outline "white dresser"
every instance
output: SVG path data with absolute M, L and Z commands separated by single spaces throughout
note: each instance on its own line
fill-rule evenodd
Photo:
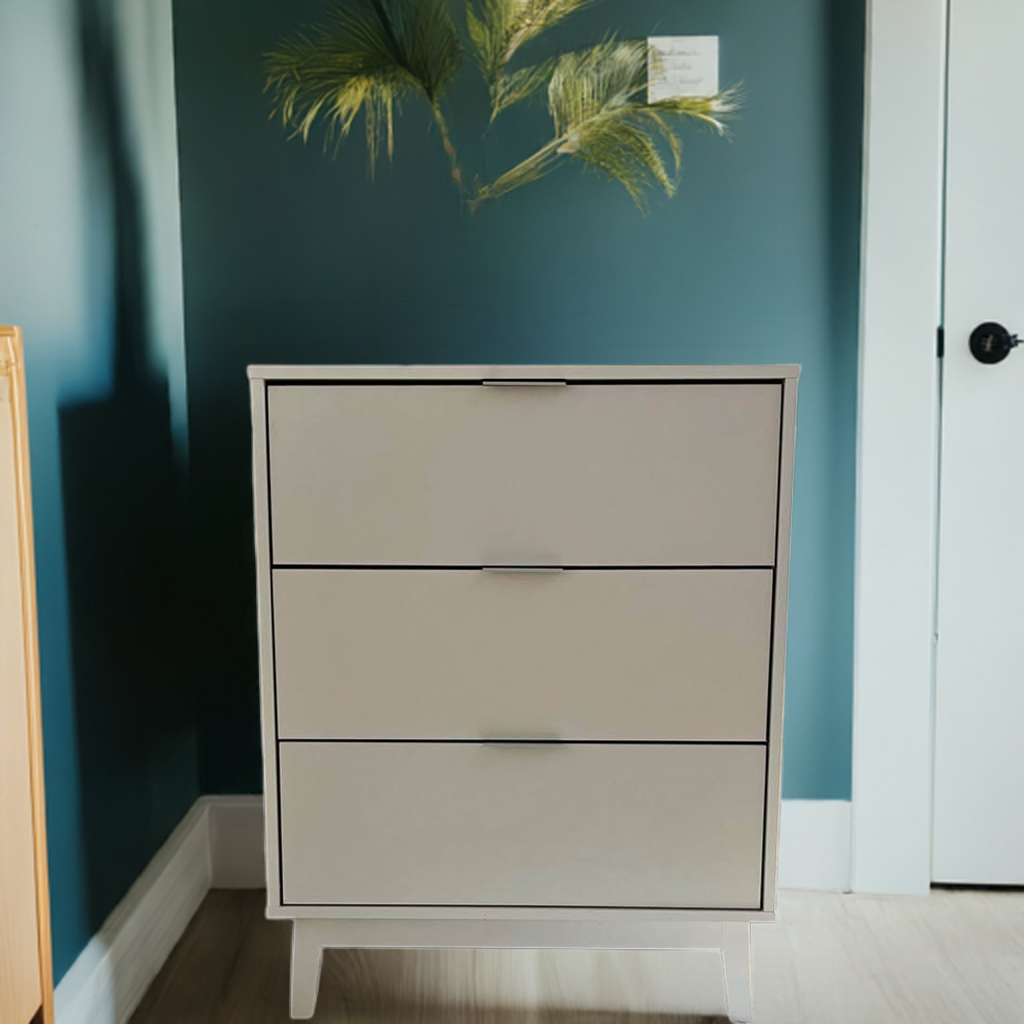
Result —
M 730 1017 L 751 1020 L 749 923 L 775 919 L 788 562 L 797 376 L 796 367 L 275 366 L 250 368 L 263 725 L 268 917 L 293 920 L 292 1017 L 312 1016 L 324 947 L 714 948 L 723 950 Z

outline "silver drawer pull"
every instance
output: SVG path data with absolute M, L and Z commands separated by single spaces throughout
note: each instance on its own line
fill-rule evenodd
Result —
M 520 379 L 516 380 L 510 379 L 484 379 L 480 383 L 486 387 L 563 387 L 567 386 L 567 381 L 563 379 Z
M 482 746 L 487 748 L 512 750 L 533 749 L 547 749 L 564 747 L 568 742 L 554 734 L 550 736 L 537 735 L 521 739 L 505 736 L 484 738 L 480 741 Z
M 565 571 L 563 567 L 559 566 L 532 566 L 510 565 L 486 565 L 481 567 L 481 571 L 486 573 L 505 574 L 556 574 Z

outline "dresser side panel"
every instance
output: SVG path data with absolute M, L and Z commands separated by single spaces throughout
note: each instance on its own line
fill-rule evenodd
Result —
M 262 380 L 252 379 L 250 384 L 253 460 L 253 487 L 259 647 L 261 727 L 262 733 L 265 833 L 265 852 L 268 910 L 280 906 L 280 881 L 276 683 L 275 675 L 272 561 L 272 532 L 269 491 L 270 487 L 266 403 L 266 388 Z
M 781 795 L 785 678 L 792 510 L 798 381 L 792 378 L 784 383 L 781 431 L 773 632 L 768 731 L 768 757 L 766 795 L 763 910 L 774 913 L 777 906 L 778 855 Z

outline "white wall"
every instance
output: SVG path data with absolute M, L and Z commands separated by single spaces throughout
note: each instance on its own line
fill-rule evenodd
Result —
M 859 404 L 855 604 L 852 880 L 855 891 L 901 893 L 927 892 L 930 882 L 932 718 L 938 435 L 938 364 L 935 339 L 940 317 L 945 20 L 946 0 L 869 0 Z

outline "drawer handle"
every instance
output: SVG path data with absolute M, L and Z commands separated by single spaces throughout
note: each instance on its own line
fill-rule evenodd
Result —
M 487 387 L 537 387 L 546 388 L 567 386 L 567 381 L 563 379 L 483 379 L 481 385 Z
M 541 735 L 536 735 L 529 738 L 495 737 L 484 738 L 480 742 L 483 747 L 497 749 L 512 750 L 535 749 L 549 749 L 567 746 L 567 741 L 556 735 L 547 736 Z
M 481 571 L 486 573 L 505 574 L 555 574 L 564 572 L 564 568 L 560 566 L 533 566 L 511 565 L 486 565 L 481 567 Z

